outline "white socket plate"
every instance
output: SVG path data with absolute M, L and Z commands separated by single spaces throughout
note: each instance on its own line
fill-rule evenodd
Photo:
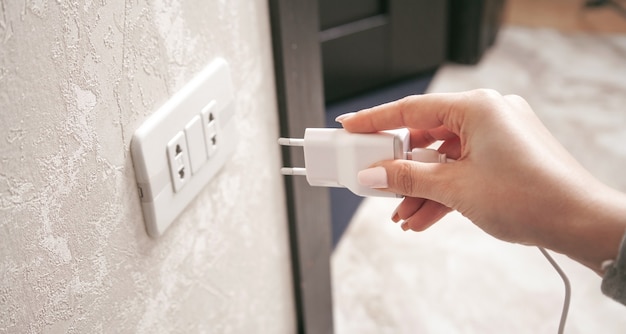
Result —
M 225 60 L 218 58 L 212 62 L 192 80 L 147 119 L 134 133 L 131 144 L 131 153 L 147 232 L 152 237 L 159 237 L 190 203 L 205 187 L 234 153 L 238 138 L 234 122 L 234 90 L 228 64 Z M 176 159 L 175 154 L 168 153 L 168 146 L 180 139 L 181 133 L 184 137 L 187 145 L 179 145 L 185 149 L 181 154 L 185 154 L 184 159 Z M 182 164 L 186 164 L 185 173 L 179 173 Z M 207 110 L 210 110 L 212 119 L 208 120 Z M 202 122 L 202 130 L 197 123 L 199 118 Z M 175 180 L 178 175 L 186 179 Z M 177 171 L 171 170 L 174 164 Z

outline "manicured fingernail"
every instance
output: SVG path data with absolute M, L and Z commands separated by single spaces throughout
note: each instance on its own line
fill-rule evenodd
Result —
M 387 178 L 387 174 L 385 168 L 379 166 L 379 167 L 370 168 L 363 170 L 359 171 L 357 177 L 359 184 L 371 188 L 388 188 Z
M 409 230 L 409 228 L 408 221 L 407 223 L 406 221 L 402 223 L 401 226 L 402 230 L 405 231 Z
M 396 223 L 400 220 L 400 218 L 398 212 L 398 208 L 397 208 L 393 211 L 392 215 L 391 220 Z
M 347 113 L 337 116 L 335 119 L 336 122 L 341 123 L 346 119 L 354 115 L 357 112 L 349 112 L 351 113 Z

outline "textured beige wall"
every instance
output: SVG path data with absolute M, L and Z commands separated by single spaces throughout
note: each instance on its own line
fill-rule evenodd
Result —
M 0 332 L 144 333 L 199 332 L 240 333 L 291 333 L 295 329 L 283 189 L 279 173 L 279 150 L 275 143 L 278 127 L 272 66 L 267 1 L 136 0 L 104 1 L 0 0 Z M 139 124 L 217 55 L 230 61 L 236 92 L 236 117 L 241 140 L 234 158 L 161 238 L 153 241 L 145 233 L 129 150 L 130 138 Z

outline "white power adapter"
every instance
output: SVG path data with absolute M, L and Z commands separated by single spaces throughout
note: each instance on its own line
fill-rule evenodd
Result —
M 361 196 L 402 197 L 392 193 L 360 185 L 357 178 L 358 172 L 367 168 L 378 161 L 401 159 L 439 163 L 450 161 L 445 155 L 431 149 L 416 148 L 410 151 L 410 135 L 408 129 L 391 130 L 368 134 L 350 133 L 343 129 L 323 128 L 307 128 L 303 139 L 280 138 L 278 144 L 286 146 L 302 146 L 304 151 L 305 168 L 291 167 L 283 167 L 280 172 L 285 175 L 305 175 L 310 186 L 341 187 L 347 188 L 355 194 Z

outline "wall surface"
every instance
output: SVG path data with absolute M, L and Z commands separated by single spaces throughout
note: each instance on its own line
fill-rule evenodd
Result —
M 102 1 L 0 0 L 0 238 L 0 332 L 21 333 L 96 333 L 103 332 L 138 333 L 264 333 L 292 333 L 294 329 L 291 272 L 283 188 L 278 172 L 280 157 L 276 141 L 278 130 L 267 3 L 261 0 L 215 1 L 153 0 Z M 213 59 L 220 56 L 230 62 L 236 92 L 236 118 L 241 140 L 234 157 L 160 239 L 150 239 L 145 232 L 129 151 L 130 139 L 137 126 Z

